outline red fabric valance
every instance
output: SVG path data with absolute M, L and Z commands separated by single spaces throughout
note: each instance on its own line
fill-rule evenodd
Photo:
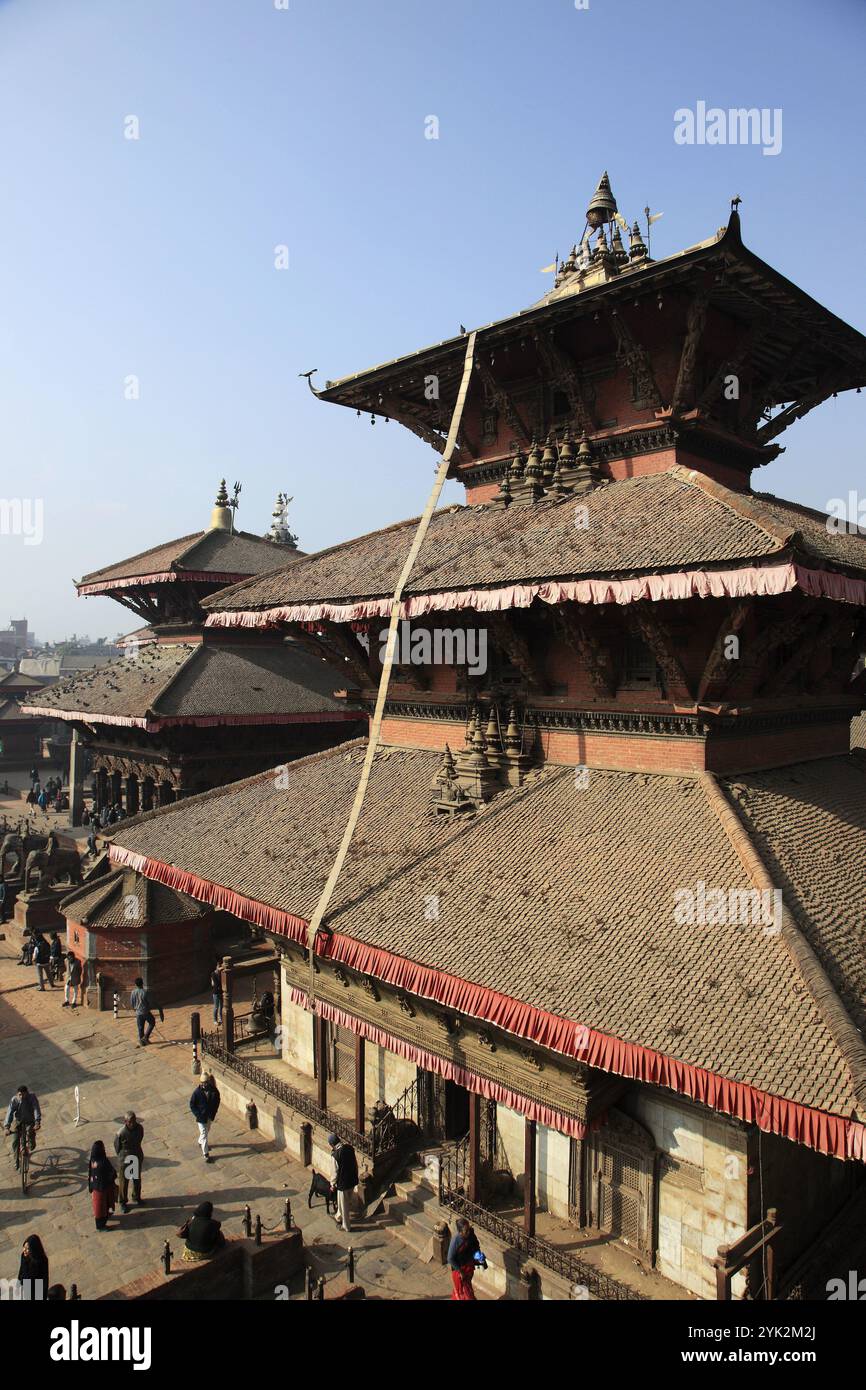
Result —
M 570 601 L 586 604 L 628 604 L 640 601 L 665 601 L 698 598 L 773 596 L 798 588 L 807 594 L 866 607 L 866 581 L 830 571 L 809 569 L 793 562 L 719 570 L 690 570 L 620 579 L 598 578 L 569 581 L 551 581 L 420 594 L 402 600 L 399 616 L 408 619 L 422 617 L 434 612 L 470 610 L 481 613 L 529 607 L 535 599 L 554 605 Z M 288 622 L 316 623 L 325 620 L 344 623 L 391 615 L 391 598 L 375 598 L 346 603 L 318 602 L 283 605 L 260 610 L 215 611 L 207 618 L 207 626 L 233 628 L 268 628 Z
M 866 1126 L 861 1122 L 829 1114 L 724 1077 L 636 1043 L 627 1042 L 521 1002 L 490 989 L 371 946 L 337 933 L 320 935 L 316 953 L 410 993 L 508 1031 L 535 1045 L 569 1056 L 606 1072 L 668 1089 L 761 1129 L 836 1157 L 866 1160 Z M 117 844 L 109 844 L 110 860 L 262 927 L 306 947 L 308 923 L 304 919 L 168 864 L 135 853 Z

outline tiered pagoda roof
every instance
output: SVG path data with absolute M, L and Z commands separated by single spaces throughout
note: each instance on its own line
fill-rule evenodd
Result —
M 115 869 L 102 877 L 77 889 L 62 900 L 61 907 L 65 915 L 81 925 L 97 928 L 119 928 L 129 932 L 131 924 L 137 929 L 156 924 L 163 925 L 197 920 L 207 915 L 208 909 L 192 898 L 139 875 L 130 870 Z M 132 900 L 137 904 L 135 911 L 130 911 Z
M 866 947 L 859 924 L 866 887 L 866 769 L 855 755 L 718 781 L 713 778 L 594 771 L 586 789 L 576 793 L 573 769 L 548 767 L 467 819 L 438 818 L 431 806 L 438 754 L 386 748 L 377 754 L 359 827 L 325 923 L 320 954 L 384 978 L 424 974 L 423 995 L 444 998 L 448 979 L 482 986 L 471 1013 L 496 1021 L 503 997 L 514 1004 L 509 1029 L 538 1039 L 536 1011 L 591 1030 L 589 1062 L 615 1040 L 833 1116 L 866 1118 L 866 1053 L 860 1033 L 866 1023 Z M 301 942 L 336 851 L 356 789 L 364 743 L 359 742 L 292 763 L 288 791 L 274 799 L 272 775 L 258 776 L 126 823 L 115 834 L 111 857 L 209 903 L 228 887 L 242 916 Z M 747 891 L 755 884 L 745 866 L 757 851 L 785 889 L 786 914 L 780 932 L 736 925 L 677 925 L 674 891 L 696 883 Z M 423 907 L 431 894 L 439 898 L 437 919 L 429 921 Z
M 246 532 L 211 529 L 194 533 L 163 544 L 122 561 L 84 575 L 77 583 L 78 595 L 110 594 L 114 591 L 148 585 L 186 581 L 226 584 L 285 565 L 292 555 L 301 556 L 301 552 Z
M 315 948 L 317 955 L 613 1073 L 664 1087 L 829 1153 L 866 1158 L 866 951 L 862 930 L 866 875 L 866 767 L 862 755 L 798 747 L 793 756 L 813 759 L 758 772 L 616 771 L 596 763 L 578 790 L 573 765 L 535 767 L 463 816 L 433 802 L 451 756 L 391 745 L 376 754 L 358 826 Z M 633 239 L 634 259 L 600 228 L 587 272 L 574 257 L 542 304 L 478 332 L 471 395 L 481 460 L 465 432 L 455 470 L 483 492 L 490 480 L 469 478 L 495 462 L 500 493 L 436 513 L 405 589 L 405 617 L 447 610 L 528 608 L 536 598 L 549 605 L 801 593 L 839 603 L 827 636 L 851 712 L 860 690 L 850 682 L 866 606 L 866 532 L 829 528 L 823 513 L 748 490 L 748 472 L 778 451 L 768 441 L 827 394 L 866 383 L 866 340 L 742 247 L 736 212 L 725 230 L 702 246 L 653 264 Z M 307 925 L 332 865 L 357 790 L 364 745 L 357 743 L 294 762 L 280 799 L 267 773 L 122 824 L 113 837 L 112 860 L 307 946 Z M 210 628 L 330 624 L 385 616 L 417 524 L 409 520 L 244 582 L 204 603 Z M 467 348 L 464 336 L 325 387 L 322 398 L 398 419 L 441 450 Z M 783 890 L 776 926 L 678 922 L 675 894 L 684 889 L 761 892 Z M 720 464 L 694 442 L 726 431 L 708 392 L 726 365 L 748 352 L 752 366 L 730 459 L 714 471 L 684 466 L 681 453 Z M 571 423 L 529 441 L 529 408 L 549 419 L 553 386 L 561 387 L 572 416 L 585 416 L 597 351 L 609 360 L 595 380 L 617 419 L 586 429 L 576 457 Z M 646 340 L 667 374 L 663 395 L 653 378 L 654 360 L 625 320 L 645 309 Z M 715 313 L 705 382 L 695 368 L 704 318 Z M 646 431 L 673 422 L 682 435 L 670 452 Z M 430 375 L 438 380 L 438 401 L 424 393 Z M 582 323 L 566 342 L 569 320 Z
M 409 614 L 451 607 L 523 607 L 528 599 L 513 587 L 539 582 L 737 570 L 760 567 L 760 572 L 735 579 L 717 592 L 771 592 L 769 577 L 784 561 L 796 563 L 809 572 L 866 575 L 866 530 L 830 533 L 826 515 L 778 498 L 734 491 L 697 472 L 676 465 L 668 471 L 599 485 L 579 498 L 587 516 L 576 526 L 574 498 L 544 498 L 530 507 L 453 506 L 436 513 L 406 588 L 407 595 L 430 600 L 406 605 Z M 255 626 L 284 618 L 348 620 L 390 611 L 390 598 L 418 519 L 412 519 L 309 556 L 290 566 L 231 587 L 203 603 L 211 626 Z M 581 601 L 626 601 L 623 593 L 602 585 L 597 594 L 581 593 Z M 631 591 L 634 599 L 649 596 L 640 585 Z M 358 603 L 358 612 L 340 609 Z
M 151 733 L 176 725 L 330 722 L 359 718 L 358 712 L 334 694 L 338 686 L 345 688 L 348 676 L 292 643 L 281 642 L 265 646 L 206 645 L 183 643 L 150 643 L 133 655 L 64 681 L 33 698 L 23 709 L 29 714 L 90 723 L 140 727 Z

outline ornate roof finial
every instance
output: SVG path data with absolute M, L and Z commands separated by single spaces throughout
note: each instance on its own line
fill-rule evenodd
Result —
M 645 259 L 648 253 L 646 244 L 643 241 L 638 221 L 636 219 L 630 231 L 629 259 L 633 262 Z
M 605 223 L 611 221 L 618 209 L 617 204 L 612 192 L 607 171 L 604 171 L 586 213 L 586 220 L 592 228 L 599 228 Z
M 277 497 L 272 515 L 272 525 L 266 538 L 277 544 L 281 544 L 291 549 L 297 549 L 298 537 L 289 529 L 287 511 L 293 497 L 281 492 Z
M 228 496 L 224 477 L 220 483 L 214 506 L 211 513 L 210 530 L 232 531 L 233 515 Z

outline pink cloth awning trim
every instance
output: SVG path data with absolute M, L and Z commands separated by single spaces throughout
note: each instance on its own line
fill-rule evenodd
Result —
M 122 577 L 116 579 L 78 585 L 77 590 L 79 596 L 98 594 L 113 590 L 181 581 L 232 584 L 251 577 L 248 572 L 220 572 L 179 570 L 168 570 L 143 575 Z
M 363 711 L 344 710 L 308 713 L 190 716 L 160 716 L 155 719 L 143 717 L 103 714 L 80 710 L 58 710 L 50 707 L 21 706 L 24 713 L 66 721 L 80 720 L 88 723 L 141 728 L 152 734 L 167 726 L 217 727 L 225 726 L 276 725 L 320 723 L 355 722 L 365 717 Z
M 401 618 L 419 618 L 434 612 L 467 610 L 490 612 L 529 607 L 535 599 L 553 605 L 569 601 L 585 604 L 628 604 L 640 601 L 664 601 L 694 598 L 731 598 L 778 595 L 797 588 L 810 595 L 866 607 L 866 581 L 830 571 L 808 569 L 791 561 L 777 565 L 749 566 L 726 570 L 692 570 L 619 579 L 600 578 L 570 581 L 552 581 L 421 594 L 403 600 L 400 607 Z M 347 603 L 319 602 L 278 606 L 259 610 L 240 610 L 210 613 L 205 625 L 212 627 L 239 628 L 266 628 L 289 622 L 313 623 L 324 620 L 345 623 L 390 616 L 391 598 L 379 598 Z
M 866 1127 L 863 1123 L 809 1107 L 698 1067 L 639 1044 L 627 1042 L 489 989 L 338 933 L 320 935 L 316 948 L 319 957 L 332 959 L 360 973 L 369 974 L 404 991 L 491 1024 L 537 1045 L 576 1059 L 589 1066 L 647 1084 L 661 1086 L 761 1129 L 836 1157 L 866 1159 Z M 112 843 L 109 848 L 111 862 L 131 868 L 151 879 L 306 946 L 308 922 L 284 910 L 246 896 L 187 871 Z
M 413 1062 L 489 1099 L 494 1100 L 548 1127 L 575 1138 L 583 1138 L 587 1131 L 586 1125 L 575 1116 L 571 1116 L 522 1095 L 501 1084 L 490 1080 L 474 1072 L 404 1040 L 321 1000 L 315 1000 L 315 1013 Z M 309 1009 L 309 998 L 301 991 L 293 988 L 293 994 L 302 996 L 291 1000 Z

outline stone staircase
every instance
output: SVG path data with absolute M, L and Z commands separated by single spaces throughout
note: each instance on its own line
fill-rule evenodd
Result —
M 429 1170 L 421 1161 L 417 1160 L 405 1168 L 392 1183 L 383 1201 L 388 1220 L 383 1229 L 412 1249 L 424 1263 L 438 1262 L 440 1258 L 440 1247 L 434 1228 L 446 1217 L 439 1206 L 437 1187 L 428 1175 Z

